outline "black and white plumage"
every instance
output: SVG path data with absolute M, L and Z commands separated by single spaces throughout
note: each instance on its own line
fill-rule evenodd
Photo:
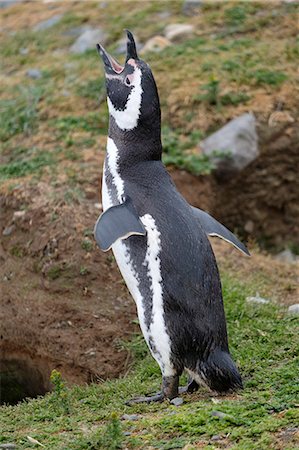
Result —
M 98 50 L 104 60 L 110 121 L 102 188 L 103 212 L 95 225 L 95 238 L 102 250 L 112 249 L 123 277 L 136 303 L 140 325 L 145 339 L 162 372 L 162 394 L 149 400 L 177 397 L 179 377 L 185 369 L 193 381 L 189 384 L 190 390 L 203 383 L 213 390 L 223 392 L 242 387 L 241 377 L 229 353 L 226 325 L 219 274 L 214 255 L 206 234 L 216 235 L 225 239 L 248 255 L 248 250 L 231 232 L 206 213 L 190 206 L 177 190 L 161 160 L 161 124 L 159 98 L 155 82 L 149 66 L 138 58 L 132 34 L 127 31 L 128 38 L 126 63 L 122 67 L 98 44 Z

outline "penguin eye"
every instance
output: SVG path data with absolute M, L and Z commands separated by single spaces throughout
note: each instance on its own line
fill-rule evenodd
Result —
M 125 84 L 128 86 L 132 85 L 131 84 L 130 78 L 127 76 L 125 79 Z

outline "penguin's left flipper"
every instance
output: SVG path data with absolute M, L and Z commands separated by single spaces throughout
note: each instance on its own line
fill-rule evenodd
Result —
M 132 235 L 146 235 L 146 231 L 142 223 L 130 197 L 127 197 L 125 201 L 119 205 L 113 206 L 100 215 L 96 222 L 94 229 L 94 236 L 97 243 L 101 250 L 108 251 L 114 243 L 119 239 L 125 239 Z
M 216 236 L 225 240 L 233 245 L 243 253 L 248 256 L 250 256 L 249 252 L 245 245 L 241 242 L 239 240 L 236 236 L 223 225 L 216 220 L 207 213 L 195 207 L 191 207 L 194 214 L 200 223 L 205 232 L 210 236 Z

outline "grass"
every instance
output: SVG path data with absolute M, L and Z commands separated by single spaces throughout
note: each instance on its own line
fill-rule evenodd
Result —
M 227 316 L 231 350 L 242 374 L 245 386 L 244 391 L 234 396 L 215 397 L 204 390 L 184 397 L 185 403 L 178 409 L 167 402 L 160 404 L 125 406 L 125 400 L 137 395 L 156 391 L 160 384 L 160 371 L 151 357 L 141 337 L 137 337 L 131 342 L 122 344 L 134 355 L 134 366 L 124 378 L 86 386 L 66 387 L 58 372 L 53 372 L 51 378 L 55 390 L 42 398 L 24 401 L 16 406 L 3 406 L 0 411 L 3 430 L 0 443 L 13 442 L 20 448 L 29 448 L 28 435 L 50 448 L 79 450 L 128 448 L 133 449 L 153 447 L 159 449 L 183 448 L 187 444 L 200 445 L 204 448 L 216 448 L 210 438 L 216 435 L 234 449 L 262 449 L 276 448 L 280 433 L 289 428 L 295 427 L 298 420 L 298 388 L 297 380 L 298 347 L 297 320 L 274 305 L 257 305 L 246 303 L 245 296 L 254 293 L 254 286 L 240 285 L 224 275 L 224 298 Z M 122 414 L 136 414 L 138 420 L 121 420 Z M 285 448 L 296 449 L 296 443 L 290 438 Z

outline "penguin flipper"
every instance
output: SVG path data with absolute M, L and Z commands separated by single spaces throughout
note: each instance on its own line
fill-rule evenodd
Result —
M 216 236 L 225 240 L 233 245 L 243 253 L 250 257 L 250 254 L 245 245 L 230 231 L 226 227 L 220 223 L 206 212 L 192 206 L 192 210 L 195 216 L 199 221 L 202 227 L 206 233 L 210 236 Z
M 98 246 L 104 251 L 108 251 L 114 243 L 119 239 L 125 239 L 132 235 L 146 235 L 146 231 L 141 221 L 130 197 L 127 197 L 123 203 L 111 207 L 101 214 L 97 220 L 94 229 L 94 236 Z

